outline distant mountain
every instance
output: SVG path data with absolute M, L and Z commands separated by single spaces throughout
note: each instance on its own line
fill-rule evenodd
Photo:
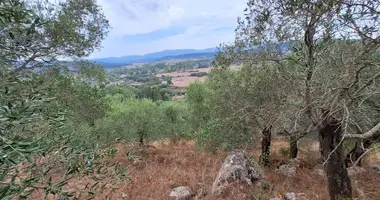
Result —
M 110 66 L 121 66 L 134 63 L 143 62 L 161 61 L 165 60 L 180 59 L 185 59 L 204 58 L 211 57 L 215 56 L 216 52 L 216 48 L 209 48 L 201 50 L 191 49 L 187 49 L 167 50 L 148 54 L 139 56 L 140 55 L 135 55 L 119 57 L 100 58 L 96 59 L 92 59 L 92 61 L 102 64 L 106 68 Z
M 177 59 L 196 59 L 207 58 L 211 58 L 215 56 L 216 54 L 216 52 L 205 52 L 203 53 L 193 53 L 183 54 L 175 56 L 167 56 L 154 59 L 154 61 L 174 60 Z

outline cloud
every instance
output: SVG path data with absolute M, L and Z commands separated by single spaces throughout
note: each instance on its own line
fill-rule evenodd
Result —
M 198 49 L 203 48 L 214 47 L 223 42 L 233 41 L 234 35 L 234 31 L 237 17 L 241 15 L 247 0 L 142 0 L 97 0 L 102 7 L 106 16 L 109 20 L 112 27 L 107 39 L 103 43 L 103 49 L 94 53 L 91 57 L 98 57 L 119 56 L 135 54 L 144 54 L 167 49 L 194 48 Z

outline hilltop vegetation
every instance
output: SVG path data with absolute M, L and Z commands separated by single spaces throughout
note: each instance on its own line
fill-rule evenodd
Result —
M 283 0 L 263 1 L 249 0 L 243 18 L 239 18 L 235 42 L 221 45 L 215 58 L 185 59 L 144 63 L 106 71 L 100 65 L 82 60 L 99 47 L 109 30 L 109 24 L 95 0 L 68 0 L 55 4 L 48 1 L 5 0 L 0 2 L 0 189 L 0 199 L 112 199 L 123 198 L 148 199 L 167 199 L 169 189 L 186 184 L 194 190 L 201 190 L 195 195 L 202 199 L 267 199 L 289 192 L 307 193 L 308 199 L 376 199 L 380 197 L 377 172 L 369 167 L 379 162 L 380 120 L 380 53 L 380 35 L 379 1 L 293 1 Z M 268 181 L 264 186 L 245 185 L 239 182 L 231 184 L 230 189 L 218 196 L 209 193 L 210 185 L 228 150 L 245 149 L 250 163 L 257 160 Z M 183 87 L 173 85 L 183 74 L 203 80 Z M 61 57 L 74 58 L 75 62 L 59 61 Z M 174 95 L 185 95 L 184 99 L 172 100 Z

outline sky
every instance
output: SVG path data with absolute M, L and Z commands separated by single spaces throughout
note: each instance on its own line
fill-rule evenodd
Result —
M 247 0 L 97 0 L 112 27 L 107 37 L 102 44 L 103 48 L 91 54 L 90 58 L 112 57 L 116 57 L 128 55 L 140 55 L 170 49 L 202 49 L 215 47 L 224 42 L 231 42 L 234 38 L 234 31 L 237 25 L 237 17 L 241 16 L 246 5 Z

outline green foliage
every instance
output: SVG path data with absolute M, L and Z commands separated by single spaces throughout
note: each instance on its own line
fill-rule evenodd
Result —
M 209 108 L 211 102 L 207 102 L 210 92 L 206 84 L 198 83 L 191 83 L 186 89 L 186 100 L 191 108 L 193 125 L 196 129 L 202 124 L 206 123 L 209 118 L 210 111 Z
M 264 128 L 273 125 L 277 119 L 281 117 L 281 112 L 285 111 L 286 90 L 283 89 L 288 87 L 288 83 L 284 81 L 274 66 L 261 64 L 253 65 L 246 63 L 239 70 L 219 69 L 210 74 L 207 84 L 192 84 L 187 89 L 186 99 L 191 107 L 195 118 L 195 125 L 200 126 L 198 143 L 202 146 L 209 146 L 214 149 L 216 144 L 224 148 L 244 148 L 254 143 Z
M 191 76 L 202 77 L 207 75 L 207 73 L 205 72 L 194 72 L 189 75 Z
M 154 101 L 158 101 L 162 100 L 166 101 L 170 101 L 172 96 L 174 95 L 172 91 L 164 87 L 168 86 L 166 85 L 161 84 L 161 85 L 152 86 L 146 85 L 138 87 L 136 93 L 136 97 L 141 99 L 146 98 L 150 99 Z
M 150 100 L 146 99 L 128 99 L 119 104 L 112 105 L 112 109 L 113 111 L 112 116 L 124 117 L 124 127 L 128 128 L 126 135 L 132 135 L 136 138 L 141 138 L 145 139 L 152 138 L 165 135 L 164 131 L 163 120 L 163 114 L 155 103 Z
M 136 88 L 130 86 L 108 85 L 107 85 L 105 89 L 106 93 L 112 96 L 119 95 L 120 95 L 121 98 L 135 98 L 136 96 L 136 92 L 137 92 Z
M 118 138 L 124 140 L 134 140 L 142 138 L 145 140 L 156 139 L 171 136 L 180 136 L 183 134 L 190 132 L 189 125 L 187 121 L 188 116 L 187 108 L 185 104 L 178 102 L 170 102 L 172 101 L 156 103 L 148 99 L 127 99 L 122 102 L 115 99 L 110 106 L 112 110 L 110 114 L 106 119 L 111 125 L 106 125 L 102 122 L 96 123 L 101 125 L 95 127 L 97 128 L 107 130 L 108 126 L 108 133 L 104 137 L 105 140 L 110 140 L 106 138 Z M 102 131 L 98 133 L 101 134 Z
M 229 142 L 224 139 L 227 139 L 220 134 L 224 132 L 223 129 L 227 128 L 220 122 L 215 120 L 211 120 L 201 127 L 198 133 L 197 138 L 197 143 L 200 147 L 209 151 L 215 152 L 218 148 L 228 145 Z
M 86 83 L 78 82 L 74 77 L 68 76 L 63 76 L 56 72 L 51 73 L 47 73 L 42 79 L 42 84 L 49 84 L 50 90 L 50 95 L 55 96 L 55 99 L 60 106 L 69 112 L 71 119 L 80 122 L 85 122 L 89 124 L 94 124 L 95 120 L 104 117 L 109 106 L 106 104 L 105 93 L 101 90 L 95 86 L 92 86 Z
M 168 77 L 165 77 L 168 85 L 172 85 L 172 77 L 170 76 L 166 76 Z
M 87 79 L 94 79 L 100 83 L 103 83 L 105 80 L 105 73 L 102 67 L 99 65 L 92 63 L 81 61 L 82 62 L 77 63 L 79 62 L 74 63 L 80 66 L 80 75 Z
M 64 69 L 65 62 L 57 62 L 56 57 L 79 57 L 88 55 L 99 46 L 106 33 L 109 26 L 97 4 L 93 0 L 80 1 L 74 0 L 62 1 L 58 4 L 53 4 L 48 1 L 38 1 L 6 0 L 0 2 L 0 109 L 0 182 L 0 198 L 4 199 L 16 197 L 27 198 L 37 186 L 44 189 L 46 195 L 51 193 L 60 194 L 66 197 L 72 196 L 72 193 L 63 191 L 63 187 L 73 173 L 89 173 L 94 170 L 96 157 L 100 156 L 98 149 L 83 145 L 83 141 L 78 137 L 73 137 L 72 129 L 82 122 L 76 120 L 74 116 L 91 123 L 96 119 L 105 115 L 98 90 L 86 84 L 86 79 L 97 76 L 98 81 L 104 81 L 104 73 L 99 67 L 94 70 L 85 70 L 75 76 Z M 51 176 L 55 168 L 63 169 L 64 173 L 58 182 L 52 180 Z M 46 156 L 50 162 L 40 163 L 37 159 Z M 25 170 L 20 170 L 20 164 L 24 164 Z M 84 111 L 93 109 L 90 114 Z
M 188 136 L 188 134 L 191 134 L 192 130 L 190 119 L 191 117 L 188 106 L 185 102 L 168 101 L 161 104 L 160 103 L 160 107 L 165 115 L 167 123 L 166 127 L 168 128 L 172 136 L 180 137 L 182 138 Z

